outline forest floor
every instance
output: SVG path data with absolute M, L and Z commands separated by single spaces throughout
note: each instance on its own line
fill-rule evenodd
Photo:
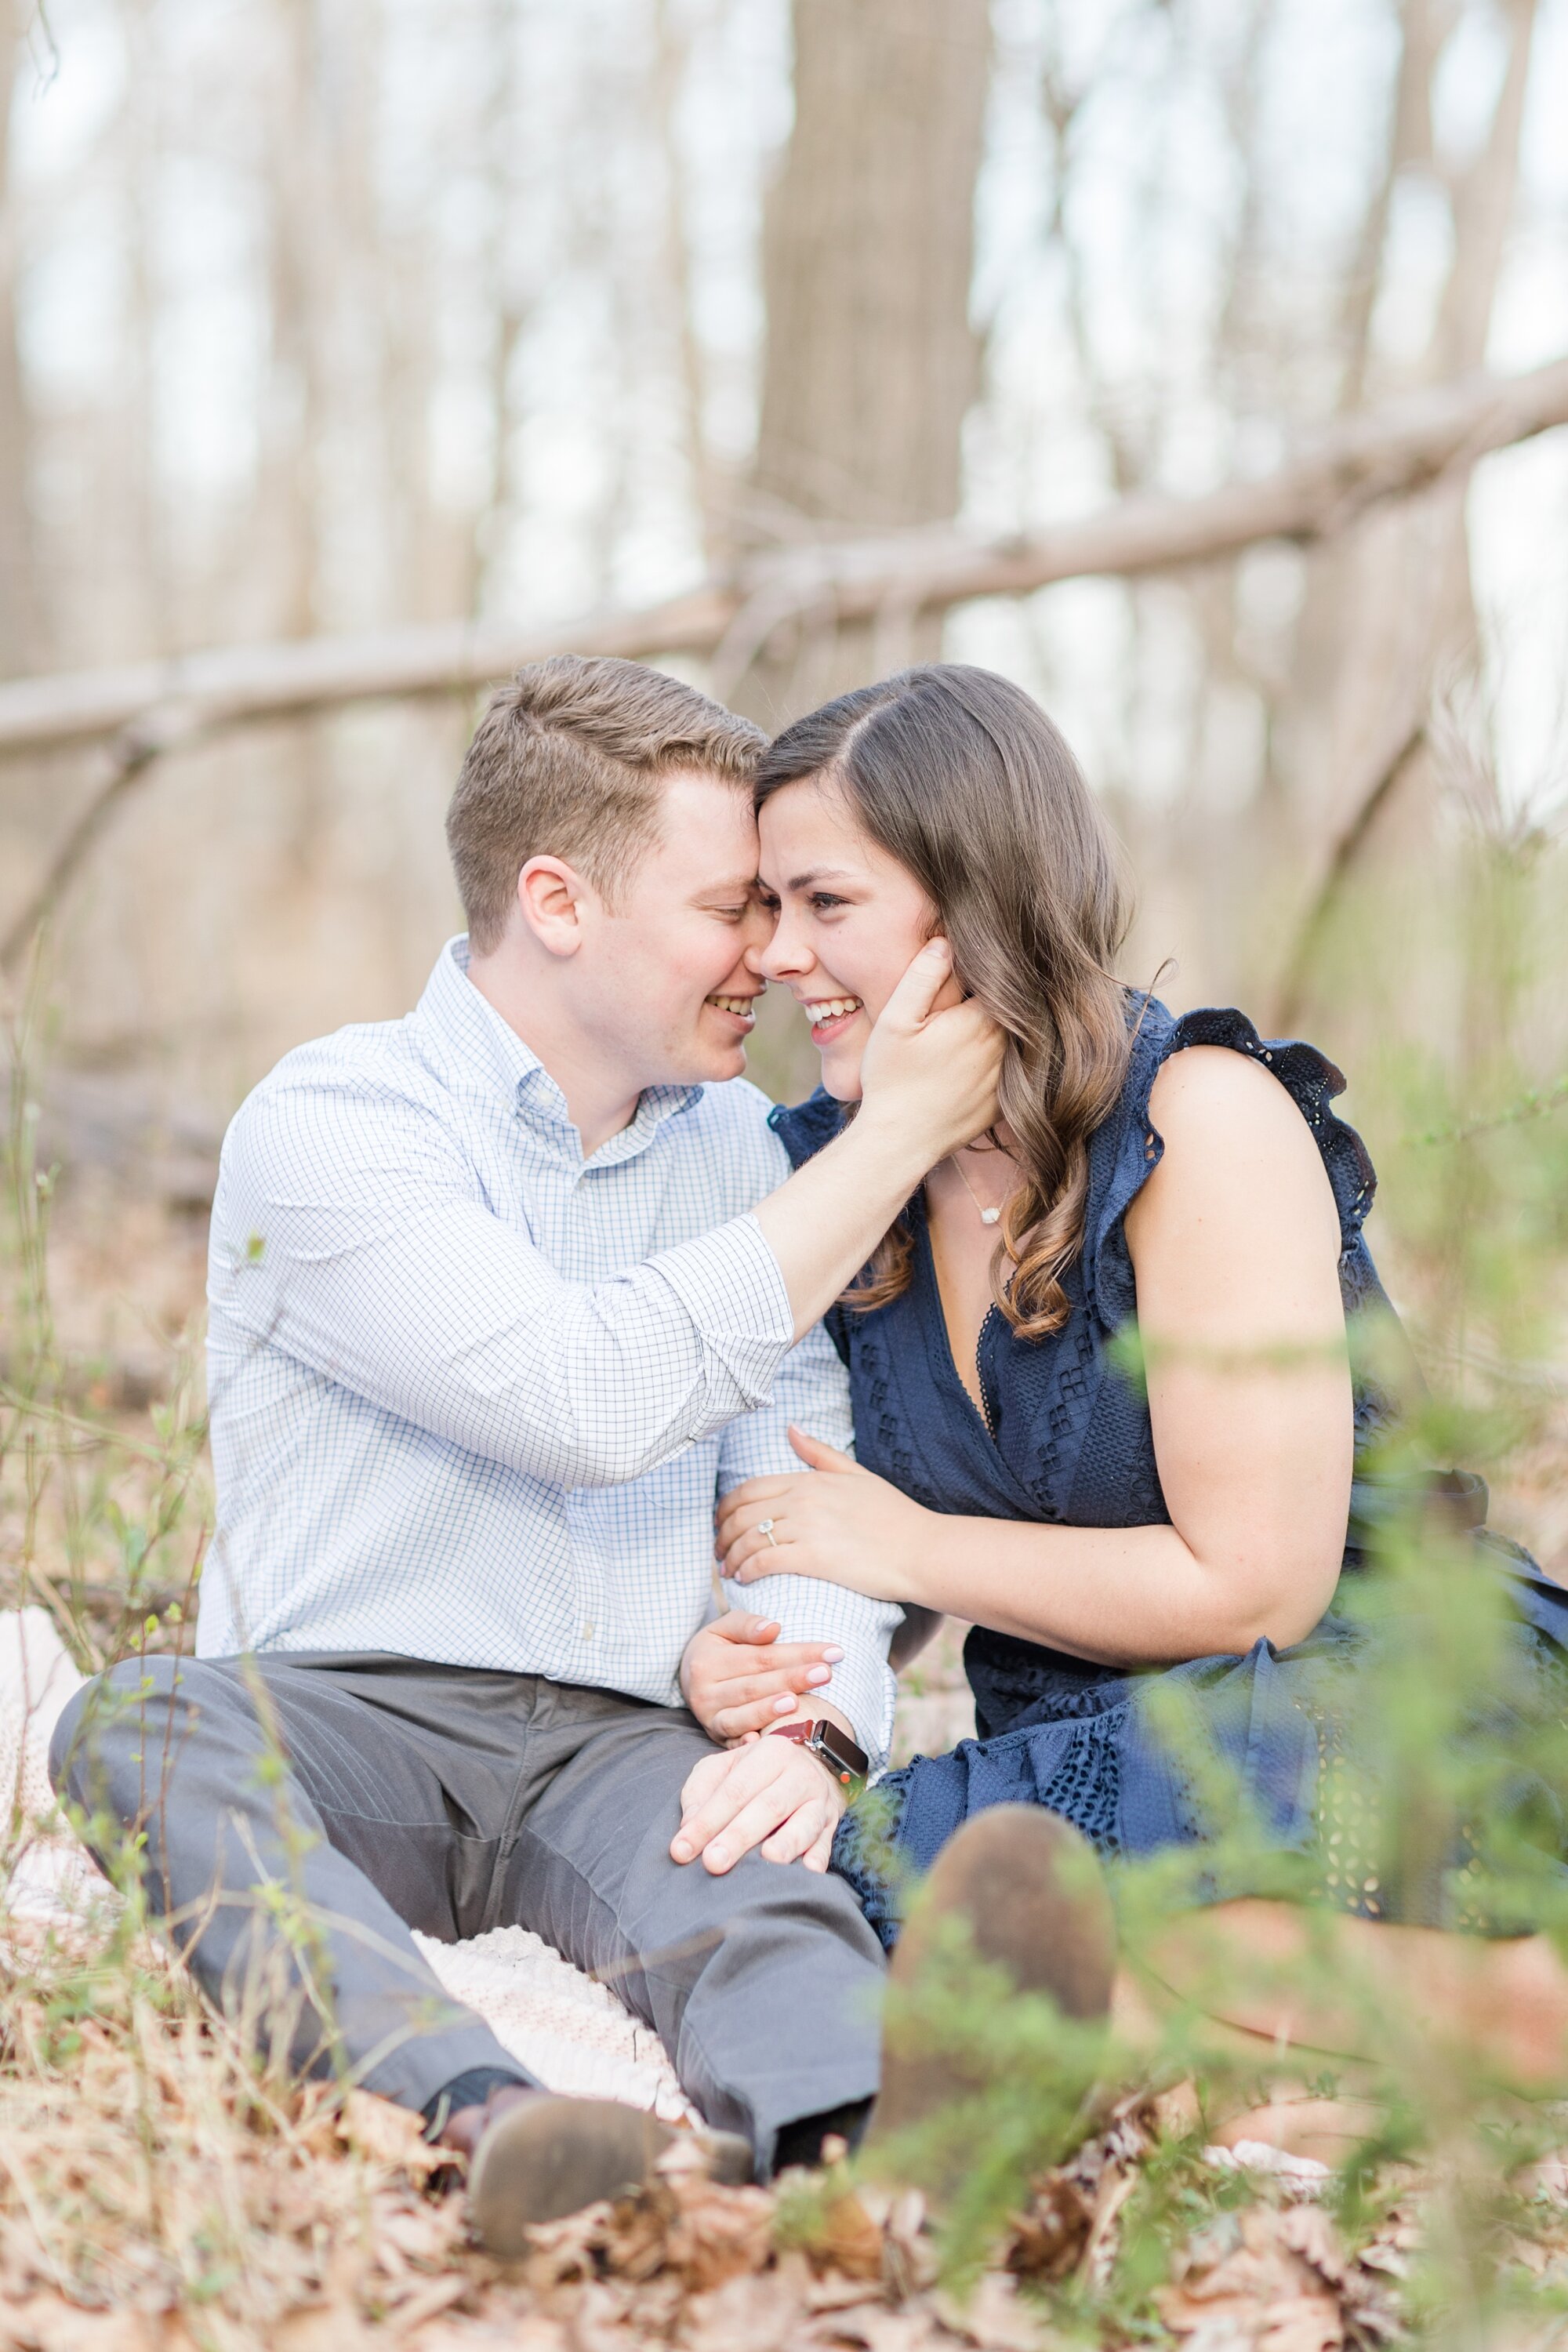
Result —
M 1482 2190 L 1420 2151 L 1366 2164 L 1352 2181 L 1253 2151 L 1216 2152 L 1217 2114 L 1204 2079 L 1111 2086 L 1089 2136 L 999 2215 L 979 2262 L 954 2272 L 919 2189 L 887 2185 L 844 2165 L 761 2189 L 713 2188 L 677 2155 L 656 2191 L 539 2230 L 524 2262 L 499 2266 L 469 2242 L 459 2179 L 437 2169 L 411 2116 L 363 2094 L 298 2088 L 256 2066 L 158 1948 L 109 1915 L 65 1936 L 0 1920 L 0 2352 L 346 2352 L 373 2342 L 437 2352 L 505 2344 L 531 2352 L 791 2352 L 796 2346 L 879 2352 L 1162 2343 L 1198 2352 L 1326 2352 L 1418 2339 L 1527 2347 L 1568 2342 L 1568 2165 L 1539 2133 L 1519 2164 L 1504 2150 Z M 73 1368 L 83 1425 L 104 1433 L 76 1465 L 70 1496 L 28 1506 L 26 1480 L 8 1482 L 0 1516 L 0 1567 L 24 1557 L 72 1600 L 89 1665 L 125 1637 L 114 1553 L 162 1474 L 151 1465 L 170 1437 L 166 1399 L 199 1318 L 205 1236 L 198 1220 L 90 1197 L 67 1207 L 50 1251 L 59 1360 Z M 973 1725 L 952 1627 L 909 1676 L 900 1706 L 898 1753 L 944 1748 Z M 196 1464 L 179 1539 L 136 1561 L 144 1637 L 174 1639 L 182 1559 L 209 1520 L 203 1466 Z M 1537 1535 L 1562 1551 L 1553 1486 Z

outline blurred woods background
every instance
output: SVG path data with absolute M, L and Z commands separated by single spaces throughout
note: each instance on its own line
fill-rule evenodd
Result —
M 1178 1003 L 1233 1000 L 1313 1035 L 1356 1074 L 1352 1108 L 1385 1160 L 1411 1293 L 1467 1234 L 1526 1216 L 1543 1247 L 1568 1191 L 1529 1097 L 1568 1067 L 1559 850 L 1568 532 L 1567 383 L 1531 427 L 1451 436 L 1457 462 L 1388 472 L 1400 496 L 1336 499 L 1331 477 L 1281 536 L 1014 593 L 938 598 L 883 588 L 867 611 L 812 583 L 826 550 L 958 520 L 992 541 L 1068 528 L 1124 500 L 1199 499 L 1488 368 L 1500 378 L 1568 354 L 1568 0 L 8 0 L 12 90 L 0 178 L 0 674 L 21 679 L 193 651 L 460 622 L 573 643 L 572 617 L 656 606 L 775 558 L 762 588 L 680 631 L 595 640 L 650 653 L 772 724 L 825 695 L 938 647 L 1024 680 L 1063 726 L 1104 796 L 1135 866 L 1142 903 L 1126 968 Z M 25 972 L 26 922 L 77 825 L 108 792 L 102 823 L 65 860 L 46 942 L 46 1150 L 138 1195 L 201 1207 L 217 1139 L 241 1094 L 288 1045 L 411 1002 L 456 924 L 440 818 L 476 705 L 470 684 L 259 720 L 193 737 L 18 742 L 0 760 L 0 925 Z M 1464 1213 L 1430 1207 L 1415 1130 L 1502 1117 L 1533 1187 L 1524 1208 L 1476 1179 Z M 776 1092 L 809 1085 L 813 1057 L 775 1004 L 755 1066 Z

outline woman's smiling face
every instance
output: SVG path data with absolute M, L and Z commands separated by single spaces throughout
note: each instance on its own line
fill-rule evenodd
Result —
M 760 874 L 765 900 L 774 912 L 776 929 L 759 958 L 766 978 L 788 987 L 805 1011 L 822 1060 L 823 1083 L 842 1102 L 860 1098 L 860 1061 L 872 1025 L 915 955 L 937 929 L 937 910 L 910 874 L 861 829 L 850 801 L 837 784 L 807 777 L 773 792 L 760 810 Z M 963 992 L 950 982 L 953 1002 Z

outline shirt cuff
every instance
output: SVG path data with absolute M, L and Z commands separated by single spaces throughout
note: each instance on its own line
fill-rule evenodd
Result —
M 858 1743 L 867 1750 L 873 1773 L 884 1769 L 890 1748 L 897 1684 L 885 1657 L 889 1643 L 904 1613 L 896 1603 L 874 1601 L 826 1580 L 779 1574 L 743 1587 L 725 1581 L 723 1589 L 729 1606 L 778 1621 L 782 1642 L 834 1642 L 845 1650 L 843 1658 L 832 1668 L 832 1681 L 808 1694 L 830 1703 L 853 1727 Z
M 754 1218 L 748 1214 L 647 1261 L 647 1269 L 662 1279 L 682 1306 L 700 1340 L 710 1374 L 721 1372 L 740 1400 L 731 1410 L 748 1409 L 768 1399 L 779 1365 L 795 1342 L 794 1314 L 780 1266 Z

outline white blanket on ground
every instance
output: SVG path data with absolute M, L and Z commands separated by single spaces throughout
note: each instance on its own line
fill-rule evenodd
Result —
M 610 1989 L 589 1979 L 531 1931 L 512 1926 L 450 1946 L 416 1935 L 415 1941 L 448 1991 L 484 2018 L 504 2047 L 538 2080 L 554 2091 L 617 2099 L 670 2120 L 695 2118 L 658 2037 L 631 2015 Z M 47 1751 L 55 1723 L 81 1681 L 46 1609 L 35 1606 L 0 1616 L 0 1807 L 23 1825 L 3 1903 L 11 1916 L 68 1921 L 111 1895 L 106 1881 L 59 1817 L 47 1775 Z

